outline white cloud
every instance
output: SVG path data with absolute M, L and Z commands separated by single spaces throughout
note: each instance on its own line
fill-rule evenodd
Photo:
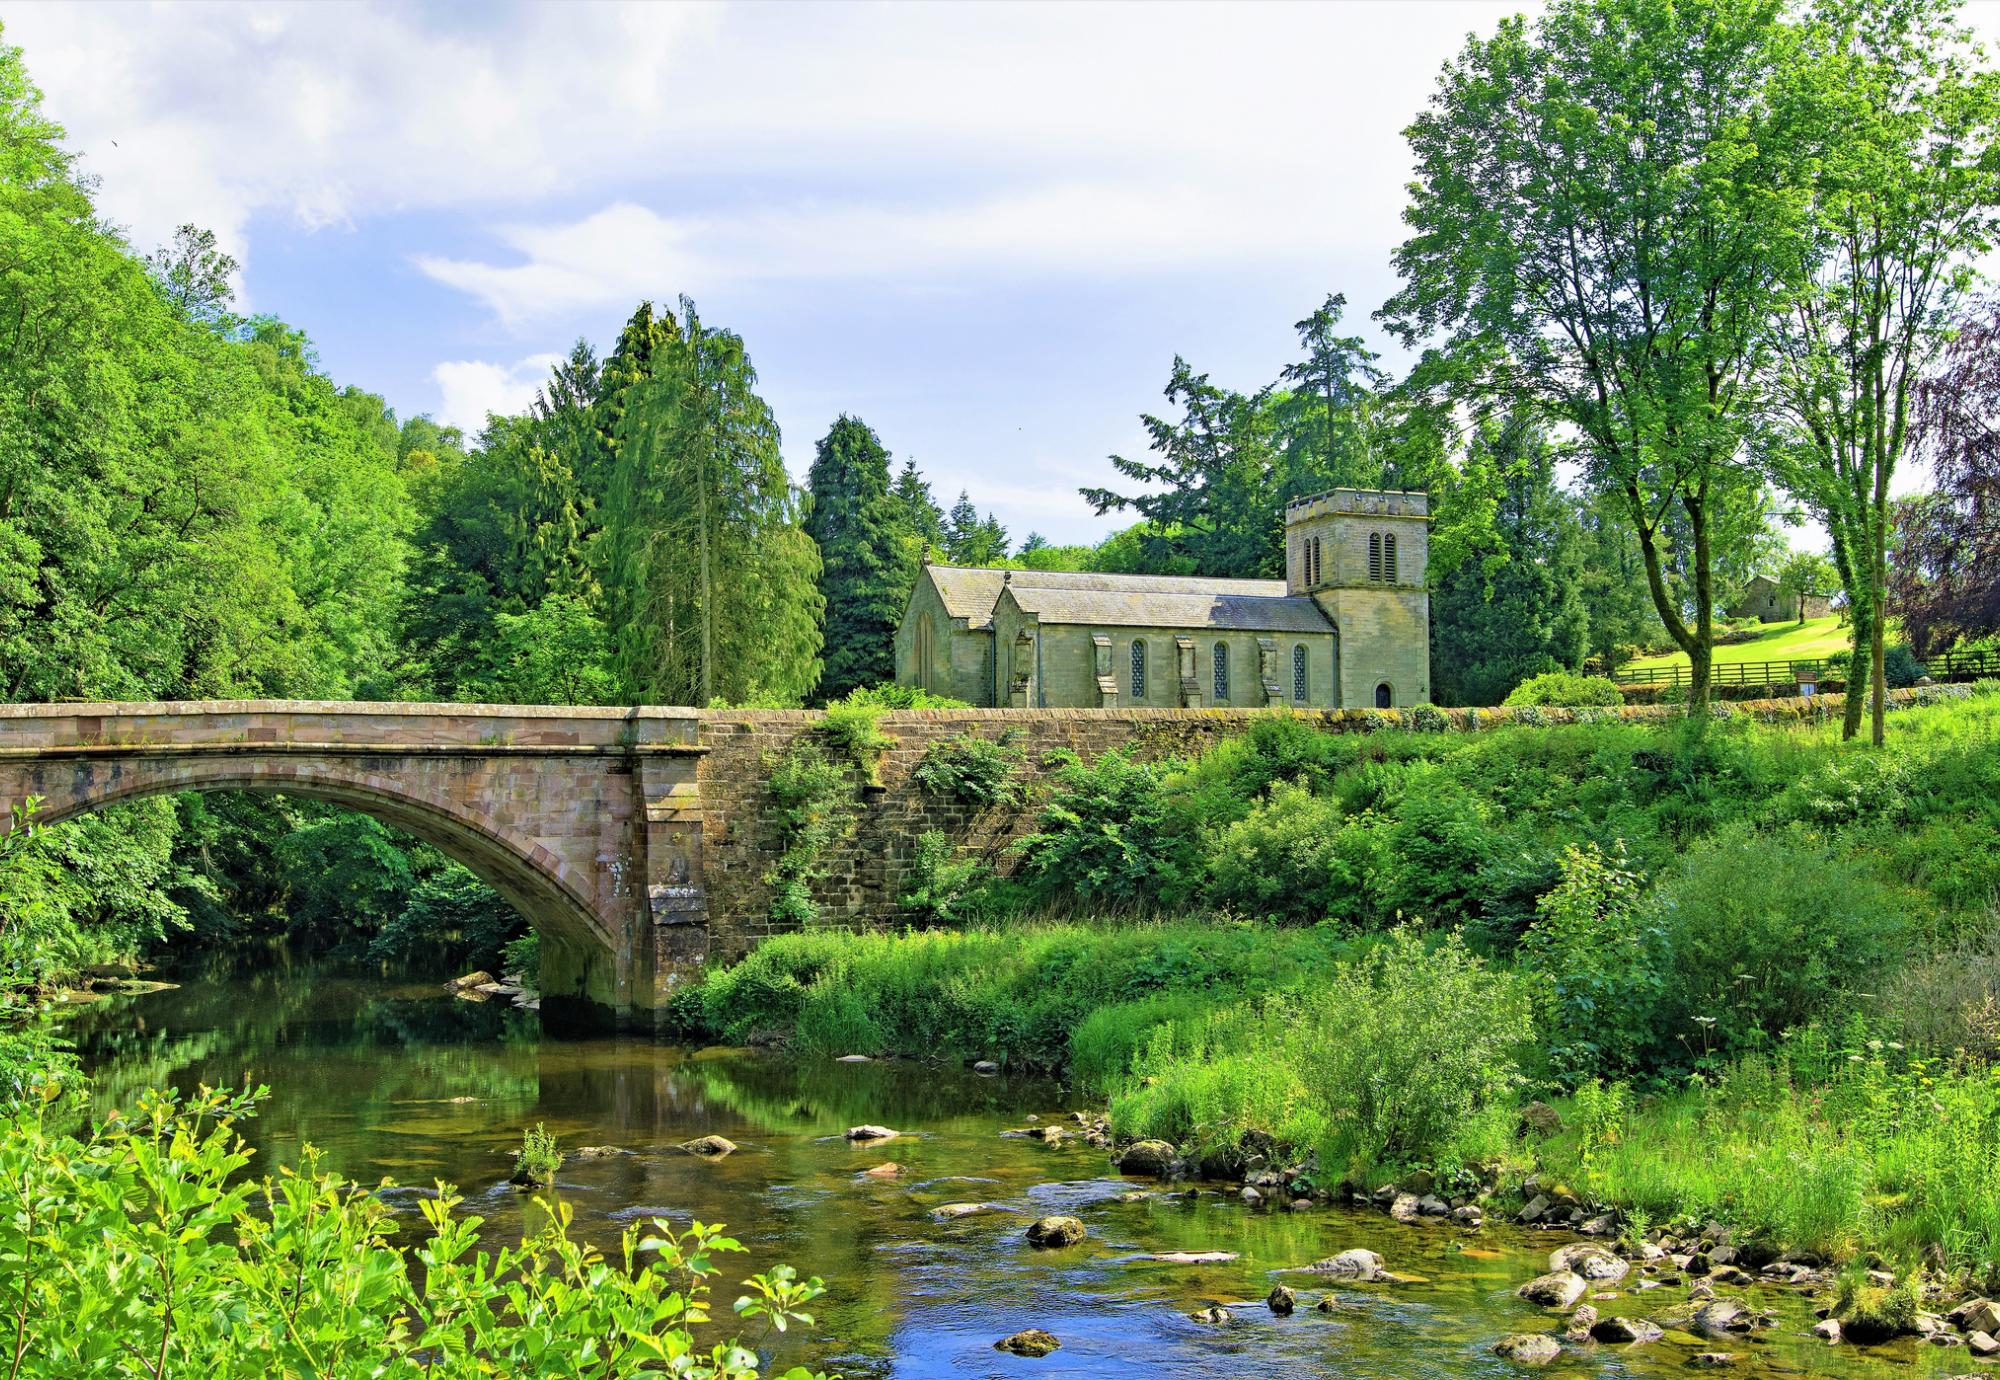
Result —
M 469 437 L 478 435 L 490 415 L 505 417 L 524 413 L 561 355 L 536 353 L 511 365 L 479 360 L 446 361 L 437 365 L 431 373 L 443 399 L 434 417 L 442 424 L 461 428 Z

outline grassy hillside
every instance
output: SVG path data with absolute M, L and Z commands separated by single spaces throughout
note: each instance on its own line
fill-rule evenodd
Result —
M 1718 646 L 1713 650 L 1716 664 L 1726 663 L 1802 659 L 1821 659 L 1849 648 L 1849 631 L 1835 615 L 1800 623 L 1788 622 L 1769 625 L 1763 633 L 1750 641 Z M 1669 654 L 1636 658 L 1625 669 L 1663 668 L 1688 665 L 1688 657 L 1682 651 Z

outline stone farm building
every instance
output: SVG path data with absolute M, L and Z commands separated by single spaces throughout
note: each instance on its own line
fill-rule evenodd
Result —
M 1766 576 L 1757 576 L 1749 582 L 1737 602 L 1727 610 L 1730 616 L 1740 618 L 1754 617 L 1765 623 L 1799 620 L 1801 596 L 1782 591 L 1776 581 Z M 1804 594 L 1804 618 L 1809 620 L 1823 618 L 1831 612 L 1830 598 L 1824 595 Z
M 1286 512 L 1286 579 L 1258 580 L 1033 571 L 926 565 L 895 635 L 896 680 L 984 707 L 1400 707 L 1429 702 L 1428 505 L 1424 493 L 1338 489 L 1292 502 Z

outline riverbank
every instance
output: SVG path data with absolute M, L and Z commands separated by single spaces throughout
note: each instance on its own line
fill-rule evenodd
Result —
M 1496 1170 L 1515 1193 L 1536 1177 L 1617 1215 L 1621 1230 L 1717 1221 L 1769 1247 L 1838 1262 L 1874 1257 L 1963 1274 L 2000 1257 L 2000 1156 L 1993 1077 L 2000 952 L 1989 940 L 2000 861 L 2000 694 L 1988 684 L 1892 715 L 1887 750 L 1841 746 L 1831 725 L 1602 723 L 1344 739 L 1273 720 L 1191 762 L 1074 764 L 1045 801 L 1022 875 L 976 899 L 977 926 L 894 936 L 821 931 L 781 937 L 709 979 L 680 1009 L 719 1040 L 782 1040 L 811 1055 L 890 1054 L 1056 1070 L 1103 1107 L 1119 1140 L 1163 1139 L 1189 1164 L 1268 1144 L 1323 1186 L 1377 1187 L 1417 1171 L 1443 1182 Z M 1555 1111 L 1523 1135 L 1523 1110 L 1532 1102 Z

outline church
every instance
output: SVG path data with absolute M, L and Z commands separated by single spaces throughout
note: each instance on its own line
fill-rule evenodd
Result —
M 1286 578 L 1280 581 L 1033 571 L 925 565 L 895 635 L 896 680 L 984 707 L 1204 707 L 1390 708 L 1429 703 L 1428 498 L 1420 492 L 1338 489 L 1293 501 L 1286 510 Z

